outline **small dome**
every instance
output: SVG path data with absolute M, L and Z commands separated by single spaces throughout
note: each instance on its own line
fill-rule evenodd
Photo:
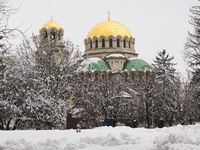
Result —
M 50 20 L 44 24 L 42 28 L 46 28 L 47 29 L 52 28 L 56 28 L 57 30 L 61 29 L 60 25 L 56 22 L 52 20 Z
M 146 70 L 150 70 L 151 68 L 151 66 L 145 61 L 141 59 L 131 58 L 128 60 L 127 61 L 124 65 L 124 70 L 131 71 L 135 71 L 144 70 L 142 71 Z
M 107 21 L 106 21 L 99 23 L 92 28 L 89 32 L 87 36 L 87 38 L 92 38 L 96 36 L 97 37 L 104 36 L 108 37 L 109 36 L 119 36 L 126 37 L 124 36 L 131 37 L 131 34 L 129 30 L 122 24 L 116 21 L 113 21 L 109 20 Z
M 90 71 L 106 71 L 110 70 L 110 67 L 109 66 L 106 62 L 99 58 L 93 57 L 95 58 L 88 58 L 83 60 L 80 64 L 80 66 L 79 66 L 77 71 L 85 71 L 83 72 Z

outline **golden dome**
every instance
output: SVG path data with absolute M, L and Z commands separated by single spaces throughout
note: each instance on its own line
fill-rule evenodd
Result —
M 44 24 L 42 28 L 46 28 L 47 29 L 52 28 L 56 28 L 57 30 L 61 29 L 60 25 L 56 22 L 51 19 L 52 20 L 50 20 Z
M 109 19 L 108 20 L 103 22 L 99 23 L 93 27 L 90 31 L 87 36 L 87 38 L 93 38 L 94 36 L 98 37 L 102 36 L 106 36 L 106 37 L 111 35 L 114 36 L 119 36 L 119 35 L 123 37 L 125 36 L 130 37 L 131 37 L 131 34 L 129 30 L 122 24 L 116 21 L 113 21 Z

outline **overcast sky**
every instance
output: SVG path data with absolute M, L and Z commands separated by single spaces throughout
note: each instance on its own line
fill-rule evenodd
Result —
M 191 27 L 188 22 L 190 13 L 189 9 L 198 2 L 195 0 L 10 0 L 13 6 L 17 6 L 21 4 L 20 8 L 17 14 L 14 15 L 11 20 L 11 24 L 16 25 L 22 24 L 23 29 L 32 26 L 27 33 L 29 36 L 33 33 L 37 34 L 44 23 L 50 20 L 51 16 L 62 26 L 65 32 L 65 39 L 70 39 L 76 44 L 80 45 L 80 49 L 84 50 L 84 39 L 86 38 L 87 34 L 92 27 L 99 22 L 106 20 L 108 9 L 111 13 L 111 18 L 124 24 L 129 29 L 136 40 L 136 50 L 140 57 L 150 63 L 152 63 L 158 51 L 165 49 L 174 57 L 177 64 L 177 70 L 184 74 L 185 74 L 186 65 L 183 60 L 183 51 L 188 31 Z

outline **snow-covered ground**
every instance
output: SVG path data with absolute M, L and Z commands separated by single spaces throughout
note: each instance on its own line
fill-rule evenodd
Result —
M 151 129 L 137 128 L 135 129 L 127 127 L 114 127 L 116 128 L 108 127 L 101 127 L 93 129 L 83 130 L 79 133 L 76 133 L 76 130 L 67 130 L 61 131 L 57 130 L 49 131 L 0 131 L 0 150 L 200 150 L 200 124 L 196 124 L 198 125 L 184 126 L 178 125 L 178 126 L 167 128 L 157 129 Z

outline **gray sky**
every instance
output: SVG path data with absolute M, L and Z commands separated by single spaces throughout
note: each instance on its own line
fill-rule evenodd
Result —
M 84 39 L 86 38 L 87 34 L 92 27 L 99 22 L 106 20 L 108 10 L 110 10 L 112 19 L 121 22 L 129 29 L 136 40 L 136 50 L 140 57 L 150 63 L 152 63 L 158 51 L 165 49 L 174 57 L 177 64 L 177 70 L 186 75 L 185 69 L 186 65 L 183 60 L 183 54 L 184 44 L 187 36 L 187 32 L 191 27 L 188 22 L 189 16 L 190 14 L 189 9 L 198 2 L 195 0 L 10 0 L 13 6 L 18 6 L 21 2 L 21 6 L 17 14 L 14 15 L 11 20 L 11 24 L 16 25 L 20 25 L 21 23 L 24 29 L 31 26 L 31 28 L 27 33 L 29 36 L 33 33 L 37 34 L 44 23 L 50 20 L 51 16 L 65 29 L 65 39 L 70 39 L 76 44 L 80 45 L 80 49 L 84 50 Z

